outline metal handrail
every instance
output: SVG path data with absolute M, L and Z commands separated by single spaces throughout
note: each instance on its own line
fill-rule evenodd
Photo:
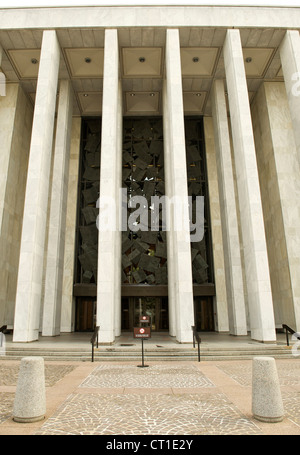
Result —
M 289 346 L 289 336 L 288 332 L 289 332 L 293 335 L 295 335 L 297 332 L 285 324 L 282 324 L 283 329 L 285 329 L 286 333 L 287 346 Z M 299 337 L 297 333 L 297 336 L 296 336 L 299 341 L 300 339 L 300 335 Z
M 195 340 L 196 340 L 198 347 L 198 362 L 200 362 L 200 347 L 201 339 L 197 331 L 196 330 L 195 326 L 191 326 L 191 328 L 193 332 L 193 346 L 195 349 Z
M 96 344 L 98 349 L 98 334 L 100 327 L 101 326 L 96 326 L 96 327 L 92 336 L 90 340 L 90 341 L 92 345 L 92 362 L 94 362 L 94 351 L 95 341 L 96 339 Z

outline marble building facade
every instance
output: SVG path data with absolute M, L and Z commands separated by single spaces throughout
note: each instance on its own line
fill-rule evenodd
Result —
M 13 341 L 28 342 L 68 332 L 92 329 L 100 325 L 100 342 L 113 343 L 123 330 L 131 330 L 139 313 L 150 311 L 154 330 L 166 330 L 180 343 L 192 341 L 191 326 L 236 335 L 250 334 L 255 341 L 272 342 L 276 340 L 276 329 L 286 324 L 300 331 L 300 178 L 300 8 L 184 6 L 132 7 L 95 7 L 0 9 L 0 68 L 5 87 L 0 94 L 1 181 L 0 190 L 0 324 L 13 329 Z M 185 223 L 181 231 L 176 230 L 171 216 L 169 229 L 153 233 L 97 229 L 96 221 L 105 216 L 105 211 L 99 202 L 110 198 L 116 202 L 113 217 L 120 225 L 121 188 L 126 188 L 130 195 L 144 195 L 149 201 L 154 194 L 171 198 L 203 195 L 205 200 L 205 233 L 203 242 L 191 243 L 189 226 Z

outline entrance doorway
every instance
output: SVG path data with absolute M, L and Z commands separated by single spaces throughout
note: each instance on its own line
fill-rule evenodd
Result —
M 133 331 L 133 327 L 139 327 L 139 320 L 140 316 L 145 315 L 150 316 L 151 320 L 151 331 L 167 331 L 169 327 L 168 320 L 168 299 L 165 297 L 153 297 L 131 297 L 122 299 L 122 331 Z
M 195 325 L 197 331 L 214 331 L 214 320 L 213 301 L 211 297 L 202 297 L 194 297 L 194 303 Z
M 85 332 L 94 331 L 95 327 L 96 311 L 96 302 L 94 298 L 84 297 L 80 297 L 82 298 L 77 298 L 76 306 L 75 327 L 75 331 L 81 332 Z

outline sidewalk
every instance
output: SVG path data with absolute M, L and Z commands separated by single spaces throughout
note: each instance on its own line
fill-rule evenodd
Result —
M 44 421 L 28 424 L 15 423 L 12 419 L 12 412 L 19 367 L 19 360 L 0 360 L 0 435 L 193 435 L 300 435 L 300 358 L 276 360 L 285 411 L 285 419 L 280 423 L 267 424 L 257 421 L 252 417 L 251 406 L 252 389 L 251 384 L 252 360 L 234 361 L 216 361 L 149 362 L 145 359 L 146 368 L 139 368 L 142 360 L 137 356 L 136 361 L 124 362 L 99 362 L 45 361 L 47 411 Z

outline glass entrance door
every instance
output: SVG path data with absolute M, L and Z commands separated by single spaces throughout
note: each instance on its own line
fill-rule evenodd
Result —
M 154 297 L 149 297 L 138 297 L 122 298 L 122 331 L 132 331 L 134 327 L 138 327 L 140 323 L 140 316 L 145 315 L 151 317 L 151 331 L 161 331 L 168 330 L 168 298 Z
M 133 319 L 134 323 L 134 327 L 139 327 L 140 316 L 145 315 L 150 317 L 151 323 L 151 331 L 157 331 L 159 326 L 159 313 L 158 309 L 159 305 L 159 298 L 153 297 L 142 297 L 140 298 L 135 298 L 133 304 L 133 310 L 134 314 Z

